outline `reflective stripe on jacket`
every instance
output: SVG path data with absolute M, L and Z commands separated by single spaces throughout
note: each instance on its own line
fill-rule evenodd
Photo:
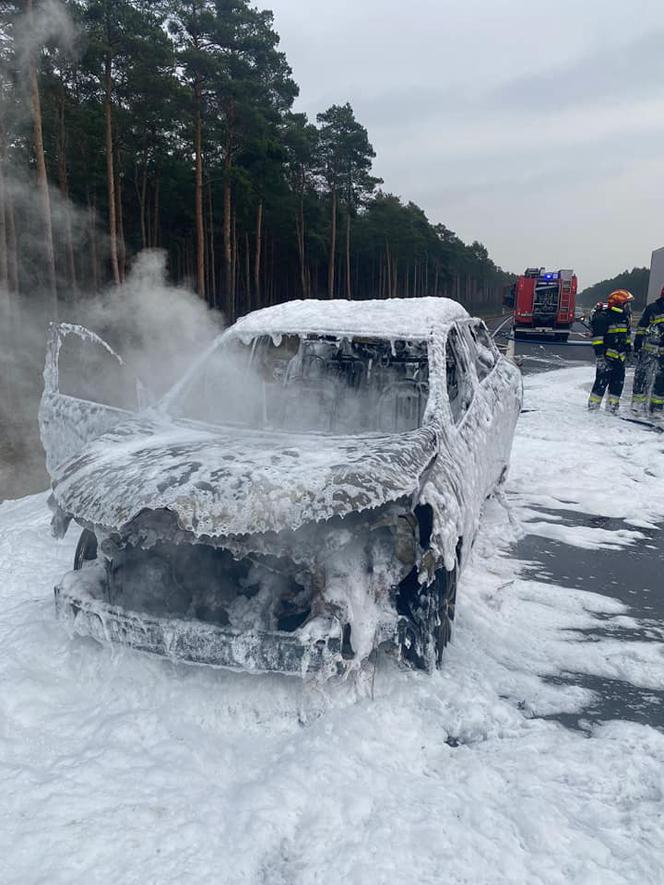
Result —
M 591 321 L 592 339 L 592 345 L 597 356 L 606 356 L 607 358 L 624 360 L 627 353 L 631 350 L 630 315 L 628 311 L 618 307 L 612 307 L 606 310 L 598 311 Z
M 648 338 L 649 344 L 645 349 L 652 353 L 652 339 L 656 336 L 657 338 L 664 337 L 664 298 L 660 297 L 646 307 L 639 320 L 636 332 L 634 344 L 634 350 L 638 353 Z M 654 346 L 659 347 L 659 341 L 654 341 Z

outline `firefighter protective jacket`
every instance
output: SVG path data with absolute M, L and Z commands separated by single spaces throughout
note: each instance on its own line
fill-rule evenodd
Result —
M 591 320 L 592 342 L 596 356 L 604 356 L 610 359 L 617 359 L 624 361 L 631 348 L 630 319 L 629 312 L 619 307 L 614 306 L 598 312 Z
M 635 352 L 638 353 L 645 344 L 645 350 L 658 350 L 658 340 L 664 339 L 664 297 L 661 296 L 646 307 L 639 321 L 636 331 L 634 345 Z M 647 339 L 655 339 L 652 341 Z

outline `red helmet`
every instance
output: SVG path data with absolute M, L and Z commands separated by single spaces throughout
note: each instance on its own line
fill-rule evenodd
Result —
M 627 290 L 620 289 L 611 293 L 608 298 L 608 304 L 609 308 L 614 307 L 620 307 L 622 308 L 630 302 L 634 300 L 634 296 Z

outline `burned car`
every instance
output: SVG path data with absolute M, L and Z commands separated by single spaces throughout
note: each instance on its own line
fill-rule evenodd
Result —
M 432 298 L 373 301 L 295 301 L 251 313 L 224 332 L 162 400 L 148 407 L 95 401 L 88 392 L 64 393 L 59 355 L 64 341 L 73 335 L 119 359 L 99 337 L 81 327 L 61 325 L 51 329 L 39 423 L 52 481 L 53 528 L 61 537 L 73 519 L 82 529 L 73 568 L 55 589 L 56 612 L 75 632 L 189 662 L 259 672 L 342 674 L 360 666 L 377 648 L 386 648 L 414 667 L 430 670 L 440 664 L 455 614 L 457 579 L 475 537 L 483 502 L 505 478 L 522 395 L 519 370 L 498 352 L 483 322 L 452 300 Z

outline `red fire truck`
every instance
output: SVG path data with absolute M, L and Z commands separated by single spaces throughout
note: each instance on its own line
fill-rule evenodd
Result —
M 514 334 L 517 339 L 535 335 L 553 336 L 557 340 L 566 341 L 575 318 L 575 302 L 577 290 L 577 278 L 572 269 L 548 272 L 543 268 L 529 268 L 516 280 L 506 301 L 514 310 Z

